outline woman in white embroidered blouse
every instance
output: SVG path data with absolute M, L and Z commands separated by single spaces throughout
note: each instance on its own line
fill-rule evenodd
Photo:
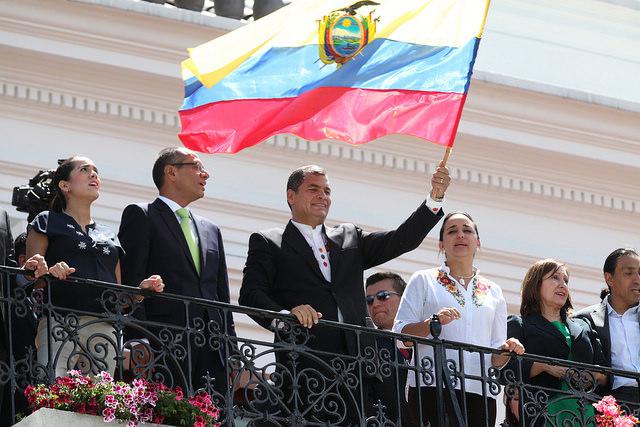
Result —
M 452 212 L 445 217 L 440 230 L 439 247 L 445 254 L 445 263 L 439 267 L 416 272 L 411 278 L 402 297 L 393 328 L 394 332 L 430 338 L 430 325 L 432 315 L 436 314 L 442 326 L 441 339 L 512 351 L 522 355 L 524 349 L 517 339 L 507 339 L 506 323 L 507 311 L 505 299 L 499 286 L 480 275 L 478 269 L 473 266 L 474 255 L 480 244 L 477 226 L 469 214 L 460 212 Z M 466 399 L 466 415 L 468 426 L 494 426 L 496 416 L 496 404 L 487 387 L 487 410 L 482 395 L 482 385 L 480 381 L 467 379 L 465 383 L 465 396 L 460 390 L 460 382 L 457 382 L 455 391 L 461 410 L 464 406 L 462 399 Z M 425 384 L 423 377 L 410 372 L 408 376 L 409 396 L 409 409 L 417 425 L 418 401 L 422 406 L 422 421 L 425 425 L 429 420 L 444 419 L 436 415 L 436 401 L 435 384 Z M 447 350 L 447 359 L 455 360 L 458 371 L 463 365 L 465 375 L 481 375 L 481 357 L 478 353 L 464 352 L 464 360 L 460 360 L 458 350 Z M 484 355 L 485 376 L 490 366 L 503 366 L 509 359 L 509 355 Z M 416 352 L 419 367 L 426 356 L 433 361 L 433 350 L 431 346 L 418 344 Z M 455 417 L 448 393 L 445 392 L 445 408 L 451 424 L 455 426 Z M 419 389 L 421 399 L 417 398 Z M 418 378 L 421 384 L 416 384 Z

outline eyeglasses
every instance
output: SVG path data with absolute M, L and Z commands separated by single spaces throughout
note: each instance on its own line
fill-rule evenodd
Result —
M 203 165 L 202 163 L 196 162 L 182 162 L 178 163 L 169 163 L 169 165 L 176 166 L 191 166 L 195 169 L 200 173 L 208 173 L 206 169 Z
M 383 290 L 378 292 L 374 295 L 367 295 L 366 298 L 367 305 L 372 305 L 374 301 L 374 297 L 380 301 L 384 301 L 390 298 L 391 295 L 395 295 L 400 296 L 402 295 L 396 292 L 385 290 Z

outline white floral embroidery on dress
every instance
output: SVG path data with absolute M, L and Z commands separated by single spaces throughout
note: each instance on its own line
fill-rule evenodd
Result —
M 103 251 L 102 249 L 103 254 L 108 255 L 110 254 L 110 249 L 107 247 L 103 247 Z
M 87 245 L 84 241 L 80 241 L 78 245 L 79 249 L 86 249 Z
M 76 234 L 80 236 L 83 236 L 83 233 L 79 231 L 76 231 Z
M 75 229 L 75 227 L 71 224 L 66 224 L 67 227 L 71 229 Z

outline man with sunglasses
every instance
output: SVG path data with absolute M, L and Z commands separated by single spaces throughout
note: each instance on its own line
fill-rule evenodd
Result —
M 122 264 L 123 284 L 137 283 L 151 274 L 161 275 L 165 286 L 165 293 L 229 303 L 228 277 L 222 236 L 218 227 L 206 218 L 196 215 L 188 209 L 190 204 L 204 196 L 206 183 L 210 176 L 197 155 L 190 150 L 181 147 L 163 149 L 153 165 L 152 177 L 159 192 L 158 198 L 151 203 L 132 204 L 126 207 L 123 213 L 118 237 L 126 254 Z M 144 299 L 144 308 L 147 320 L 171 325 L 172 344 L 188 349 L 185 328 L 205 328 L 204 335 L 209 339 L 211 330 L 218 328 L 231 336 L 236 336 L 231 311 L 226 314 L 219 310 L 198 304 L 190 304 L 187 311 L 184 302 L 158 297 Z M 225 345 L 218 346 L 212 339 L 198 345 L 191 341 L 189 356 L 181 360 L 179 368 L 172 360 L 180 359 L 179 348 L 164 356 L 157 366 L 143 366 L 144 360 L 137 369 L 170 370 L 175 381 L 183 377 L 179 370 L 187 376 L 187 384 L 179 383 L 192 391 L 205 386 L 203 378 L 207 373 L 215 379 L 216 390 L 223 394 L 228 382 L 226 363 Z M 151 343 L 156 351 L 160 334 Z M 159 334 L 154 328 L 152 334 Z
M 386 376 L 379 381 L 373 381 L 370 390 L 369 401 L 375 402 L 379 400 L 386 406 L 388 418 L 395 420 L 399 415 L 402 419 L 402 425 L 409 425 L 408 408 L 405 393 L 407 370 L 399 368 L 396 372 L 395 365 L 399 367 L 407 364 L 411 356 L 410 350 L 404 349 L 398 349 L 394 339 L 381 336 L 376 336 L 376 343 L 379 355 L 384 348 L 390 356 L 391 369 L 385 371 Z M 366 279 L 365 286 L 366 299 L 369 315 L 377 328 L 382 330 L 391 331 L 403 292 L 406 287 L 406 283 L 399 274 L 387 271 L 373 274 Z M 376 415 L 372 411 L 369 415 Z
M 372 275 L 367 278 L 365 287 L 366 299 L 369 315 L 377 328 L 390 331 L 392 328 L 399 305 L 402 294 L 406 286 L 406 282 L 398 274 L 391 272 L 380 272 Z

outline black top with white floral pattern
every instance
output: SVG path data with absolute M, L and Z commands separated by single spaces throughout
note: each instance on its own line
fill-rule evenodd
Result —
M 43 254 L 49 266 L 63 261 L 77 270 L 71 277 L 79 277 L 115 283 L 116 279 L 115 271 L 118 261 L 124 254 L 117 237 L 113 230 L 107 226 L 96 223 L 89 224 L 84 232 L 74 218 L 62 212 L 44 211 L 35 217 L 29 225 L 28 229 L 47 235 L 48 241 L 47 252 Z M 89 285 L 84 285 L 67 284 L 57 281 L 52 283 L 51 296 L 53 305 L 75 310 L 89 311 L 97 313 L 104 312 L 104 308 L 99 302 L 103 289 L 96 288 Z

